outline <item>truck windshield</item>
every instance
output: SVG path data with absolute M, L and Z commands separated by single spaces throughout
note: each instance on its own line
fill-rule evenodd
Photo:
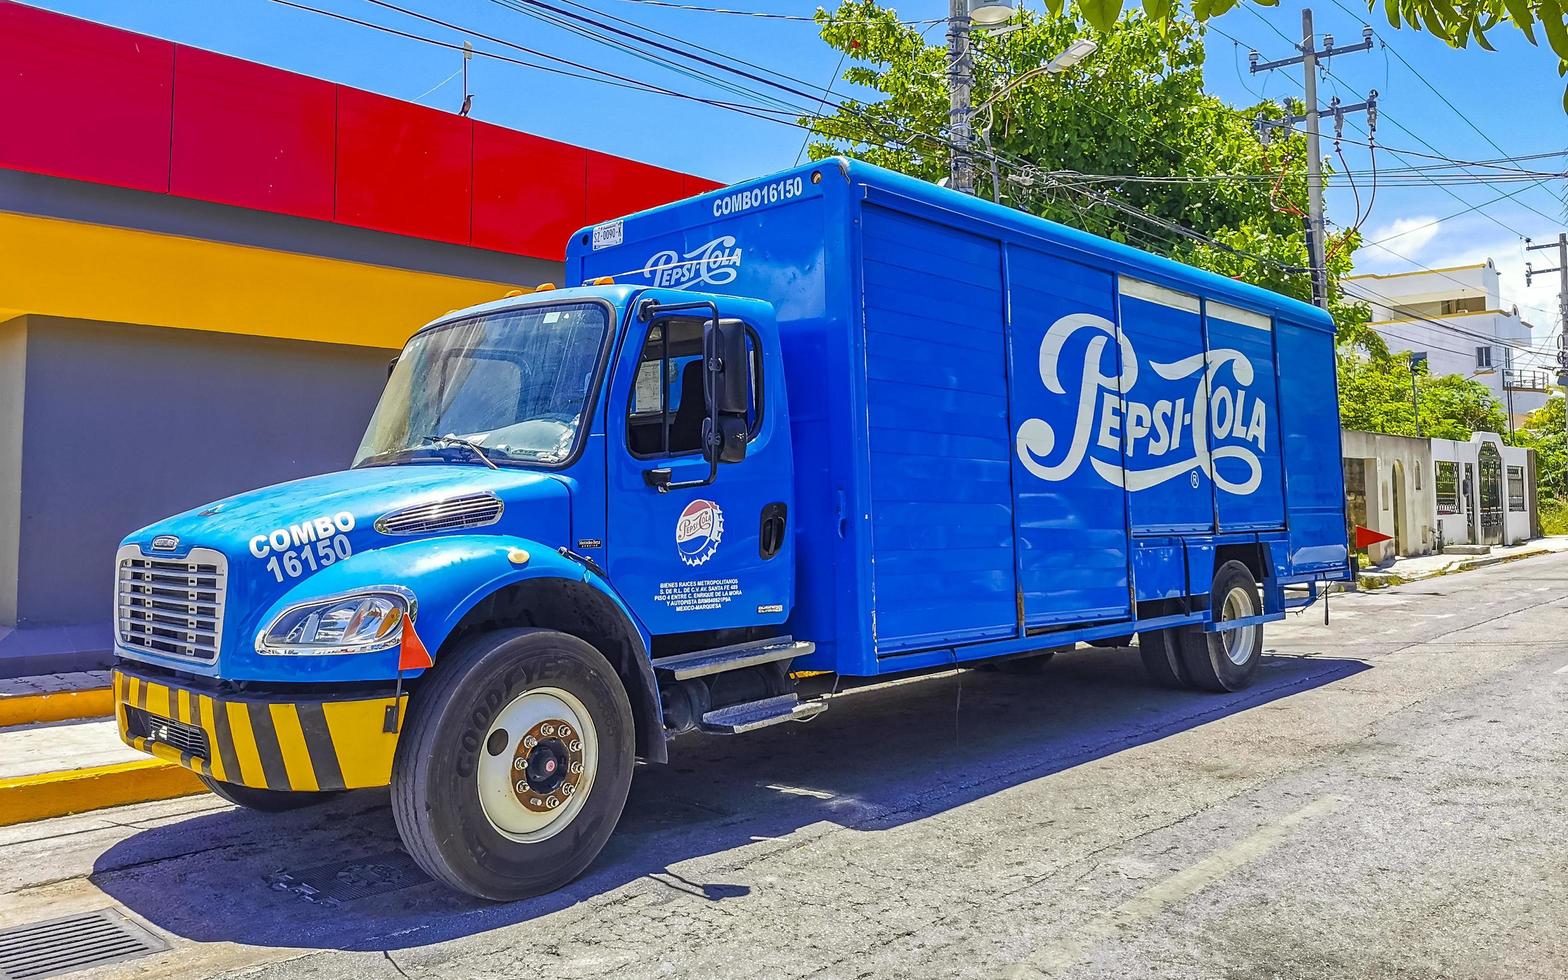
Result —
M 588 302 L 519 308 L 471 318 L 426 330 L 411 338 L 393 370 L 355 458 L 355 466 L 425 456 L 445 456 L 455 448 L 472 460 L 475 451 L 494 462 L 558 464 L 572 455 L 608 329 L 608 315 L 602 303 Z

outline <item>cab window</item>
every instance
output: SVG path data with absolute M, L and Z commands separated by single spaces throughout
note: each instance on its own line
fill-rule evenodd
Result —
M 703 356 L 704 320 L 697 318 L 665 318 L 651 324 L 636 367 L 628 410 L 628 444 L 633 455 L 643 458 L 695 454 L 701 450 L 703 424 L 709 413 L 704 383 Z M 750 358 L 752 385 L 747 419 L 750 432 L 754 437 L 761 416 L 762 380 L 755 335 L 748 331 L 748 354 Z

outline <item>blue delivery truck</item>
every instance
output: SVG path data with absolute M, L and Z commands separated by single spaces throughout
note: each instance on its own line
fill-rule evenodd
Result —
M 828 704 L 796 687 L 812 671 L 860 678 L 1047 654 L 1079 644 L 1136 645 L 1155 681 L 1220 692 L 1244 688 L 1259 664 L 1263 626 L 1348 574 L 1332 322 L 1323 312 L 1279 295 L 867 165 L 835 158 L 585 229 L 569 243 L 566 288 L 546 288 L 445 315 L 416 332 L 398 358 L 350 469 L 230 497 L 131 534 L 116 555 L 117 717 L 127 743 L 196 771 L 220 797 L 257 809 L 290 809 L 340 790 L 390 785 L 396 822 L 411 854 L 434 878 L 482 898 L 511 899 L 559 887 L 591 863 L 618 822 L 636 762 L 666 762 L 672 738 L 688 733 L 737 734 L 812 717 Z

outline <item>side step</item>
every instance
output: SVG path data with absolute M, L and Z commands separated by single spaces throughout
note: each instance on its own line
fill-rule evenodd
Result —
M 814 651 L 815 644 L 808 641 L 796 641 L 791 637 L 774 637 L 768 639 L 692 652 L 654 659 L 651 665 L 656 669 L 669 672 L 675 680 L 684 680 L 786 660 L 807 655 Z
M 702 717 L 698 730 L 711 734 L 739 734 L 782 723 L 806 721 L 823 711 L 827 705 L 826 701 L 801 702 L 795 692 L 774 697 L 729 706 L 707 712 Z

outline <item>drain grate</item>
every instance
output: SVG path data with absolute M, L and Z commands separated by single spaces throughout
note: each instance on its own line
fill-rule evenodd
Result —
M 0 980 L 36 980 L 141 957 L 169 949 L 166 942 L 113 909 L 54 919 L 0 930 Z
M 333 906 L 425 883 L 430 880 L 405 851 L 392 851 L 358 859 L 269 875 L 267 880 L 275 890 L 292 892 L 314 903 Z

